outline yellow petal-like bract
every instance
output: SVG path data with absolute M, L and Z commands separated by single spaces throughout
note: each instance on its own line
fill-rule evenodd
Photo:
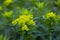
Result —
M 35 25 L 35 21 L 33 20 L 33 15 L 21 15 L 19 16 L 20 17 L 12 21 L 12 23 L 14 25 L 18 24 L 18 25 L 21 25 L 22 26 L 22 30 L 25 30 L 28 31 L 30 29 L 27 27 L 26 22 L 28 25 Z M 24 24 L 24 25 L 23 24 Z M 22 25 L 23 25 L 23 26 Z
M 52 12 L 50 12 L 46 14 L 45 17 L 47 19 L 51 18 L 55 19 L 56 18 L 56 14 Z
M 27 25 L 23 25 L 21 29 L 24 31 L 25 29 L 25 31 L 29 31 L 29 27 L 28 29 Z

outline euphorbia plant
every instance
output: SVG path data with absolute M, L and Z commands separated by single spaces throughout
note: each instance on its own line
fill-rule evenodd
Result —
M 48 28 L 48 40 L 49 40 L 53 39 L 51 37 L 51 33 L 54 28 L 54 25 L 56 21 L 56 17 L 57 17 L 55 13 L 53 12 L 48 12 L 48 13 L 44 15 L 45 21 L 45 23 Z
M 27 36 L 26 38 L 25 36 L 31 35 L 30 36 L 32 35 L 28 34 L 29 31 L 34 29 L 35 27 L 34 28 L 35 24 L 35 21 L 33 20 L 33 16 L 34 15 L 30 14 L 28 10 L 24 10 L 20 16 L 16 19 L 12 21 L 12 23 L 15 27 L 15 25 L 19 25 L 21 27 L 17 30 L 20 30 L 20 33 L 23 37 L 25 37 L 25 39 L 23 38 L 24 39 L 22 40 L 26 40 Z M 26 34 L 27 35 L 25 35 L 25 34 Z

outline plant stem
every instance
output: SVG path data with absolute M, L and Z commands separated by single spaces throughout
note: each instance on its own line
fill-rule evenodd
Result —
M 52 30 L 51 29 L 52 25 L 49 26 L 48 35 L 48 40 L 52 40 L 51 33 Z

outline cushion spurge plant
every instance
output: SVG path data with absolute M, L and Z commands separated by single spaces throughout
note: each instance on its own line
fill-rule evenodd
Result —
M 60 0 L 0 0 L 0 40 L 60 40 Z
M 51 40 L 51 33 L 54 28 L 55 22 L 56 17 L 57 17 L 55 13 L 53 12 L 48 12 L 48 13 L 44 15 L 45 20 L 45 24 L 48 28 L 48 40 Z

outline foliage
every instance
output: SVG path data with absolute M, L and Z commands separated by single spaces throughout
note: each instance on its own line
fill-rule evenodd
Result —
M 0 40 L 60 40 L 60 0 L 0 0 Z

